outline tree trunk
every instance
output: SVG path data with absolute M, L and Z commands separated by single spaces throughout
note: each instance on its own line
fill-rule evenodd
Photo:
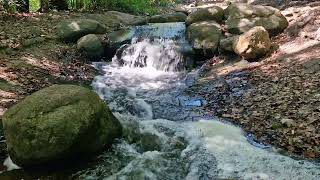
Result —
M 50 7 L 51 7 L 58 10 L 68 10 L 68 4 L 66 0 L 51 0 L 50 3 Z
M 49 11 L 49 0 L 40 0 L 40 10 L 39 11 L 44 13 Z
M 29 0 L 18 0 L 17 2 L 16 0 L 17 7 L 17 11 L 20 12 L 27 12 L 25 13 L 29 12 Z

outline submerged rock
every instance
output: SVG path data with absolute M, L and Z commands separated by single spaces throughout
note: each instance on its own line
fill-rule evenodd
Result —
M 246 59 L 252 59 L 260 57 L 264 55 L 270 50 L 271 46 L 271 41 L 269 37 L 268 31 L 266 31 L 262 26 L 258 26 L 253 28 L 247 32 L 239 36 L 233 43 L 233 48 L 235 52 L 236 53 L 241 56 L 242 56 Z
M 173 13 L 167 14 L 157 15 L 150 17 L 149 22 L 150 23 L 159 23 L 176 22 L 184 22 L 186 20 L 187 16 L 185 13 L 179 12 L 175 12 L 177 13 Z
M 238 4 L 233 4 L 229 5 L 225 12 L 225 18 L 227 19 L 225 23 L 227 29 L 230 33 L 239 34 L 246 32 L 252 28 L 256 26 L 263 26 L 270 34 L 274 35 L 281 32 L 288 27 L 288 21 L 281 13 L 278 9 L 268 6 L 252 5 L 241 3 Z
M 80 19 L 78 20 L 66 20 L 59 23 L 57 27 L 58 33 L 58 37 L 63 40 L 69 42 L 75 42 L 80 38 L 88 34 L 102 34 L 106 32 L 106 27 L 98 22 L 98 21 L 87 19 Z
M 188 16 L 186 20 L 186 24 L 189 25 L 196 22 L 205 21 L 210 21 L 215 20 L 213 21 L 221 22 L 222 21 L 224 12 L 222 8 L 217 6 L 213 6 L 213 7 L 206 8 L 202 8 L 198 9 L 190 14 Z
M 6 138 L 9 153 L 13 161 L 19 165 L 24 167 L 55 162 L 71 158 L 85 157 L 97 152 L 107 145 L 111 144 L 115 138 L 120 136 L 122 129 L 120 124 L 102 100 L 92 91 L 83 87 L 72 85 L 55 85 L 39 91 L 29 96 L 6 112 L 3 118 L 4 133 Z
M 218 24 L 214 21 L 208 21 L 204 22 L 200 22 L 194 23 L 189 26 L 187 30 L 187 36 L 193 47 L 195 51 L 203 53 L 205 56 L 209 56 L 213 54 L 217 49 L 222 34 L 220 28 L 219 24 Z
M 78 50 L 79 50 L 87 56 L 87 57 L 92 58 L 98 58 L 102 56 L 104 52 L 104 48 L 101 42 L 101 41 L 98 36 L 93 34 L 89 34 L 89 35 L 84 36 L 78 40 L 77 45 Z

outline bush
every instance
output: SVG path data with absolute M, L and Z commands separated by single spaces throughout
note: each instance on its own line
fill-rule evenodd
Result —
M 96 9 L 103 10 L 115 10 L 135 14 L 150 14 L 150 15 L 154 14 L 159 13 L 159 8 L 163 8 L 182 0 L 65 0 L 69 8 L 75 10 L 98 10 Z M 17 6 L 23 2 L 30 2 L 30 11 L 36 11 L 40 9 L 40 0 L 0 0 L 5 5 L 9 4 L 8 1 L 13 3 L 15 8 Z M 49 4 L 49 7 L 53 8 L 62 9 L 57 7 L 65 4 L 60 2 L 64 0 L 49 0 Z M 48 0 L 44 0 L 47 2 Z
M 73 9 L 100 9 L 115 10 L 129 13 L 138 14 L 154 14 L 158 12 L 160 6 L 161 7 L 165 7 L 175 2 L 175 0 L 68 0 L 69 2 L 69 6 Z

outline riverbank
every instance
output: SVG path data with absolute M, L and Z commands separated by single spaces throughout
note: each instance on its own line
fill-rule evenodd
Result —
M 251 63 L 244 61 L 236 61 L 228 56 L 215 57 L 206 63 L 206 67 L 198 84 L 194 87 L 194 91 L 202 95 L 208 102 L 206 108 L 212 115 L 227 119 L 232 122 L 241 126 L 246 132 L 254 134 L 258 141 L 280 147 L 291 154 L 306 158 L 316 159 L 320 157 L 320 137 L 319 133 L 320 119 L 320 96 L 319 91 L 320 83 L 319 79 L 320 75 L 320 61 L 319 57 L 320 51 L 319 31 L 320 25 L 320 6 L 308 7 L 289 8 L 282 11 L 288 19 L 290 24 L 287 30 L 278 36 L 273 38 L 273 43 L 275 47 L 275 51 L 266 57 L 262 58 L 259 62 Z

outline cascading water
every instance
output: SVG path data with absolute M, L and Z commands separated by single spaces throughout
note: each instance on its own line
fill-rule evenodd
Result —
M 184 69 L 184 62 L 183 55 L 178 52 L 178 45 L 176 45 L 174 40 L 161 39 L 157 39 L 149 40 L 151 39 L 146 39 L 139 41 L 139 39 L 135 38 L 130 46 L 126 45 L 119 49 L 117 53 L 118 55 L 113 58 L 113 62 L 115 62 L 122 66 L 126 66 L 130 68 L 141 67 L 145 67 L 150 69 L 166 71 L 180 71 Z

